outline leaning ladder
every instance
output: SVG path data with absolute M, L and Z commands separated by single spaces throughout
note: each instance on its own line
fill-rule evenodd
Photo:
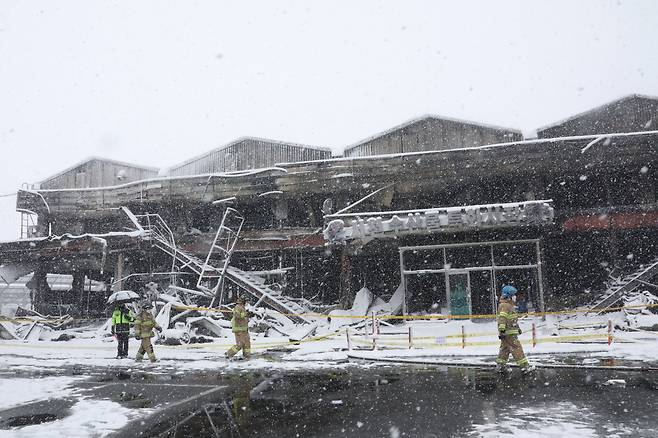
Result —
M 197 289 L 203 290 L 212 293 L 213 297 L 210 307 L 212 307 L 217 296 L 222 287 L 225 274 L 232 254 L 244 221 L 244 219 L 237 210 L 229 207 L 225 211 L 220 225 L 216 233 L 204 263 L 201 268 L 201 272 L 197 281 Z M 204 284 L 211 284 L 212 279 L 217 279 L 217 281 L 212 287 L 208 287 Z

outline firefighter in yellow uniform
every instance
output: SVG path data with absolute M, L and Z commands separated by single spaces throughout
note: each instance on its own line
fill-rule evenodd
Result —
M 160 333 L 163 329 L 158 325 L 150 311 L 153 307 L 152 304 L 147 302 L 142 305 L 140 313 L 137 316 L 134 321 L 134 329 L 136 339 L 140 340 L 141 344 L 136 357 L 136 361 L 140 361 L 143 359 L 144 353 L 147 353 L 151 362 L 156 362 L 156 357 L 154 353 L 151 338 L 154 336 L 153 329 L 157 329 Z
M 243 358 L 248 359 L 251 353 L 250 345 L 250 341 L 248 329 L 249 317 L 249 313 L 245 308 L 245 300 L 240 296 L 238 296 L 235 301 L 236 303 L 233 309 L 231 323 L 236 343 L 225 354 L 229 360 L 241 350 L 243 351 Z
M 501 342 L 498 358 L 496 360 L 496 371 L 505 371 L 507 368 L 507 364 L 510 353 L 517 364 L 525 373 L 534 370 L 534 366 L 530 366 L 528 360 L 525 356 L 523 349 L 518 337 L 521 333 L 521 329 L 518 325 L 518 315 L 515 310 L 515 305 L 514 301 L 517 289 L 510 285 L 505 285 L 502 289 L 501 297 L 498 308 L 497 321 L 499 338 Z

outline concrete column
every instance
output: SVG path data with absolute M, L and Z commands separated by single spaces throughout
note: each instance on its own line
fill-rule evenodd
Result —
M 354 293 L 352 285 L 352 266 L 351 259 L 348 253 L 347 247 L 346 246 L 341 249 L 341 262 L 340 285 L 340 299 L 341 307 L 345 309 L 349 308 L 352 305 L 354 297 Z
M 123 278 L 124 274 L 125 266 L 123 253 L 118 253 L 117 260 L 115 270 L 115 281 L 119 280 L 119 279 Z M 114 291 L 123 290 L 123 281 L 118 281 L 114 286 Z

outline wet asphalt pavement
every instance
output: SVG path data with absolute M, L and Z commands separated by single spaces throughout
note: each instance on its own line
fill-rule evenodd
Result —
M 317 371 L 247 372 L 226 374 L 215 372 L 172 374 L 143 370 L 131 371 L 95 370 L 87 381 L 78 383 L 84 396 L 115 401 L 128 408 L 154 408 L 154 413 L 123 428 L 116 436 L 173 437 L 203 436 L 216 437 L 403 437 L 484 436 L 615 436 L 658 437 L 658 374 L 575 370 L 538 370 L 533 377 L 525 377 L 517 370 L 502 376 L 489 370 L 455 368 L 388 365 Z M 20 425 L 24 422 L 51 421 L 66 415 L 71 400 L 56 400 L 48 406 L 38 402 L 0 413 L 3 419 L 0 428 Z M 611 379 L 623 379 L 626 385 L 605 383 Z

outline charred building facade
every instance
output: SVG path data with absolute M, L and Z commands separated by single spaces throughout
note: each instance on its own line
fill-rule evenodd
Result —
M 491 313 L 500 284 L 512 282 L 525 290 L 532 309 L 593 301 L 612 269 L 652 264 L 658 255 L 658 172 L 658 131 L 654 131 L 657 99 L 633 96 L 539 131 L 539 139 L 523 140 L 519 131 L 430 116 L 420 118 L 346 148 L 343 158 L 330 158 L 330 150 L 248 137 L 171 168 L 169 176 L 148 175 L 97 184 L 42 187 L 18 192 L 17 210 L 38 216 L 39 236 L 3 244 L 1 251 L 4 266 L 22 266 L 35 272 L 34 287 L 40 297 L 47 296 L 47 273 L 65 273 L 104 281 L 117 287 L 131 287 L 181 271 L 174 281 L 182 288 L 194 288 L 194 273 L 185 272 L 185 264 L 172 265 L 172 254 L 161 251 L 135 229 L 135 218 L 160 217 L 177 248 L 202 260 L 211 252 L 226 208 L 236 209 L 244 220 L 230 263 L 243 271 L 255 271 L 289 297 L 347 305 L 363 285 L 385 300 L 404 284 L 406 312 Z M 77 168 L 58 176 L 63 181 L 80 181 Z

